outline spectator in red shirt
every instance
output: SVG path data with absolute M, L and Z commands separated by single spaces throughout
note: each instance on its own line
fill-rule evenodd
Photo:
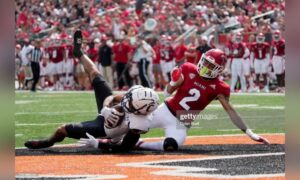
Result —
M 129 87 L 124 87 L 125 83 L 130 87 L 132 84 L 132 80 L 129 73 L 128 62 L 128 61 L 131 57 L 131 48 L 129 44 L 123 39 L 118 39 L 112 48 L 113 56 L 113 61 L 116 62 L 116 66 L 115 66 L 117 73 L 118 89 L 121 90 L 121 89 L 125 90 Z
M 184 55 L 187 50 L 187 48 L 185 44 L 184 39 L 182 39 L 181 38 L 180 43 L 175 49 L 175 61 L 177 66 L 180 67 L 185 61 L 185 57 Z
M 98 58 L 98 51 L 95 47 L 95 43 L 94 42 L 90 42 L 88 51 L 87 52 L 88 57 L 89 57 L 95 64 Z
M 161 46 L 160 41 L 156 39 L 155 42 L 155 46 L 154 44 L 153 49 L 154 51 L 156 56 L 155 57 L 153 60 L 152 73 L 153 71 L 155 82 L 155 90 L 158 91 L 162 91 L 163 87 L 164 89 L 163 85 L 165 84 L 163 75 L 162 70 L 160 63 L 161 55 L 160 50 L 161 52 Z

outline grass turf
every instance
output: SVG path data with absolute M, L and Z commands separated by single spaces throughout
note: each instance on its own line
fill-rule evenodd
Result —
M 15 100 L 16 107 L 15 114 L 15 147 L 23 147 L 24 142 L 29 139 L 38 139 L 47 137 L 60 125 L 66 123 L 71 123 L 92 120 L 96 117 L 97 113 L 95 100 L 93 92 L 76 92 L 74 93 L 60 92 L 51 93 L 47 92 L 29 93 L 31 92 L 17 92 Z M 263 95 L 232 95 L 230 101 L 247 124 L 258 133 L 284 133 L 284 105 L 285 96 Z M 231 122 L 228 116 L 219 103 L 215 101 L 202 112 L 200 118 L 193 123 L 193 127 L 189 130 L 188 135 L 204 135 L 229 134 L 242 133 Z M 164 135 L 162 129 L 153 129 L 142 137 L 160 137 Z M 66 139 L 61 143 L 75 143 L 77 140 Z M 163 101 L 163 96 L 160 95 L 161 101 Z

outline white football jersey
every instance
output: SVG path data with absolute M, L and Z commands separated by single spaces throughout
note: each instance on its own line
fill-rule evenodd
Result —
M 118 138 L 121 136 L 123 136 L 131 129 L 137 130 L 143 133 L 145 133 L 148 131 L 149 131 L 150 122 L 152 119 L 152 113 L 151 113 L 148 115 L 137 115 L 130 113 L 126 113 L 125 111 L 125 116 L 122 122 L 117 126 L 113 128 L 108 128 L 104 126 L 104 129 L 107 136 L 105 137 L 113 139 Z

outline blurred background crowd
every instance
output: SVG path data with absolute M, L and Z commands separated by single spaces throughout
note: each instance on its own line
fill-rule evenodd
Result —
M 15 53 L 16 89 L 27 90 L 85 90 L 91 89 L 91 85 L 82 65 L 72 54 L 72 33 L 78 28 L 82 29 L 85 41 L 84 50 L 101 71 L 106 79 L 115 90 L 125 90 L 135 84 L 139 84 L 161 90 L 170 79 L 170 73 L 173 67 L 181 65 L 186 62 L 197 64 L 202 54 L 212 48 L 219 48 L 225 51 L 228 57 L 228 63 L 221 78 L 225 79 L 231 86 L 232 92 L 251 92 L 268 91 L 284 92 L 284 76 L 285 72 L 284 57 L 285 4 L 284 0 L 168 0 L 161 1 L 155 0 L 21 0 L 15 0 L 16 49 Z

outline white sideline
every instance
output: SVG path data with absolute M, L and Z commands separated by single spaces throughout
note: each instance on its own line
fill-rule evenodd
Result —
M 188 136 L 187 135 L 187 139 L 198 138 L 204 137 L 202 138 L 211 137 L 230 137 L 247 136 L 244 134 L 226 134 L 224 135 L 200 135 L 192 136 L 194 135 Z M 150 137 L 146 138 L 141 138 L 141 140 L 160 140 L 166 138 L 164 137 Z M 79 144 L 59 144 L 57 145 L 52 146 L 54 147 L 65 147 L 76 146 Z M 263 134 L 259 134 L 262 135 L 285 135 L 285 133 L 261 133 Z M 15 149 L 28 149 L 25 147 L 15 147 Z

